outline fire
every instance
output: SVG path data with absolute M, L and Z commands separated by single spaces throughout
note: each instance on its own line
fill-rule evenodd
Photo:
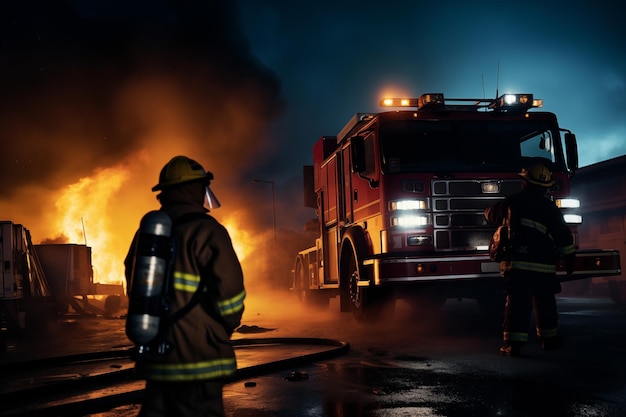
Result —
M 119 196 L 121 188 L 147 188 L 132 185 L 133 173 L 125 166 L 121 165 L 100 170 L 90 177 L 86 177 L 64 188 L 55 204 L 56 215 L 52 216 L 53 225 L 51 233 L 59 237 L 53 240 L 64 243 L 83 244 L 91 247 L 94 276 L 94 282 L 109 284 L 125 284 L 123 260 L 126 256 L 134 230 L 128 230 L 128 225 L 120 225 L 118 219 L 113 218 L 112 209 L 114 199 L 123 200 Z M 213 213 L 229 232 L 235 250 L 244 270 L 257 273 L 266 268 L 264 257 L 251 255 L 259 252 L 258 247 L 268 240 L 267 233 L 259 233 L 245 227 L 247 214 L 239 211 L 219 211 Z M 144 209 L 134 206 L 126 207 L 126 217 L 137 219 L 137 228 L 141 217 L 147 210 L 157 209 L 158 205 Z M 127 204 L 124 200 L 115 206 Z
M 249 257 L 247 256 L 254 251 L 253 235 L 248 230 L 237 228 L 238 221 L 235 217 L 231 216 L 223 220 L 223 225 L 228 231 L 230 236 L 236 253 L 241 263 Z
M 90 177 L 82 178 L 77 182 L 66 187 L 55 204 L 57 212 L 56 234 L 67 237 L 67 243 L 84 244 L 92 248 L 92 261 L 94 272 L 94 282 L 121 284 L 124 274 L 122 261 L 125 255 L 119 253 L 119 249 L 126 250 L 115 246 L 112 236 L 111 220 L 107 214 L 111 198 L 120 188 L 128 178 L 129 173 L 126 168 L 117 166 L 100 170 Z
M 272 241 L 268 231 L 259 231 L 251 229 L 246 221 L 247 215 L 243 212 L 230 213 L 218 219 L 228 231 L 232 241 L 234 249 L 242 266 L 247 284 L 263 281 L 262 276 L 267 272 L 268 264 L 271 261 L 267 255 L 275 253 L 272 248 L 268 247 L 268 243 Z

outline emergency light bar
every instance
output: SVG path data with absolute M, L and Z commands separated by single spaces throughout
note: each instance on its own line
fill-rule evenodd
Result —
M 429 107 L 441 106 L 445 105 L 444 95 L 439 93 L 440 94 L 424 94 L 419 98 L 418 103 L 418 109 Z
M 494 101 L 489 107 L 494 109 L 519 110 L 527 110 L 533 107 L 543 107 L 543 100 L 539 99 L 535 100 L 532 94 L 504 94 Z
M 380 107 L 418 107 L 418 99 L 412 98 L 385 98 L 380 101 Z
M 473 99 L 453 98 L 445 99 L 443 93 L 429 93 L 421 95 L 419 98 L 383 98 L 379 103 L 381 107 L 408 107 L 417 108 L 417 110 L 434 110 L 438 109 L 445 110 L 475 110 L 486 107 L 495 111 L 526 111 L 531 108 L 538 108 L 543 107 L 543 99 L 534 99 L 533 94 L 505 94 L 495 99 Z M 469 102 L 473 104 L 451 104 L 451 102 Z
M 440 93 L 434 94 L 424 94 L 418 98 L 385 98 L 380 101 L 380 107 L 411 107 L 419 109 L 423 109 L 429 107 L 441 106 L 445 105 L 444 96 Z

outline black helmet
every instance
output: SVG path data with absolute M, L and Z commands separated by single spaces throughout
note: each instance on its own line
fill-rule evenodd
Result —
M 199 182 L 205 181 L 208 184 L 213 178 L 213 174 L 204 170 L 204 169 L 199 163 L 194 160 L 184 156 L 176 156 L 169 161 L 162 169 L 159 176 L 159 183 L 152 188 L 152 191 L 159 191 L 171 186 L 198 181 Z
M 538 162 L 531 165 L 528 169 L 524 168 L 518 175 L 530 183 L 536 185 L 547 188 L 552 187 L 556 181 L 552 179 L 551 171 L 542 163 Z

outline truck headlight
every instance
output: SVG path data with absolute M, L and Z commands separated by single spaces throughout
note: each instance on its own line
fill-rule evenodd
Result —
M 404 200 L 390 201 L 390 211 L 405 210 L 423 210 L 428 208 L 427 200 L 423 199 L 408 199 Z
M 500 182 L 490 181 L 488 182 L 482 182 L 481 185 L 481 189 L 482 193 L 489 194 L 495 194 L 500 193 Z
M 556 199 L 555 201 L 555 205 L 556 203 L 557 207 L 565 209 L 566 208 L 579 208 L 580 206 L 580 201 L 577 199 L 568 198 L 564 198 L 562 199 Z
M 565 214 L 563 215 L 564 221 L 568 224 L 582 224 L 582 216 L 577 214 Z
M 404 216 L 392 217 L 391 222 L 392 226 L 405 227 L 414 227 L 425 226 L 429 224 L 429 217 L 426 215 L 402 215 Z

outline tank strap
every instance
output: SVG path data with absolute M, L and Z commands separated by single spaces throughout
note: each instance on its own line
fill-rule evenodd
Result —
M 170 316 L 169 320 L 171 325 L 182 318 L 192 310 L 195 306 L 199 304 L 201 295 L 205 288 L 206 284 L 205 279 L 201 279 L 199 284 L 191 299 L 187 304 Z M 173 220 L 173 229 L 183 224 L 196 220 L 206 219 L 209 216 L 205 213 L 199 212 L 191 212 L 182 215 Z

